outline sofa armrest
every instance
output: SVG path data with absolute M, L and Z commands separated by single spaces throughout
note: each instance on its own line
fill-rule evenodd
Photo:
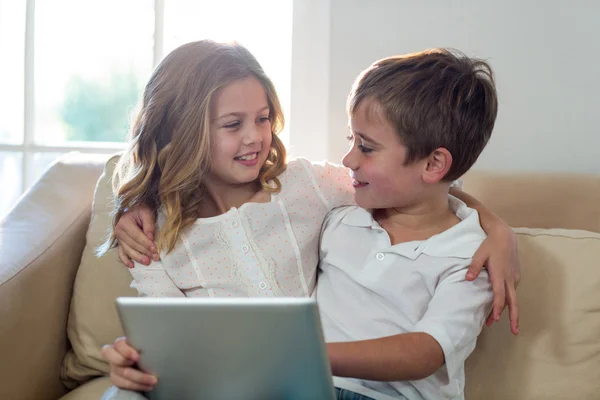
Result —
M 0 399 L 55 399 L 67 392 L 59 378 L 61 363 L 67 348 L 66 328 L 73 283 L 85 243 L 85 236 L 90 217 L 94 187 L 108 156 L 94 156 L 72 153 L 58 160 L 30 190 L 21 197 L 17 204 L 0 223 Z

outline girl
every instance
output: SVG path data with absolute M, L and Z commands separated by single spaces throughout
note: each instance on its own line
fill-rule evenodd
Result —
M 131 258 L 137 261 L 131 270 L 134 280 L 132 284 L 144 296 L 310 296 L 316 284 L 319 234 L 324 217 L 332 208 L 353 203 L 353 190 L 346 168 L 326 163 L 316 165 L 302 158 L 285 163 L 286 150 L 277 136 L 283 126 L 283 115 L 274 87 L 254 57 L 241 45 L 200 41 L 183 45 L 168 55 L 156 69 L 145 89 L 141 110 L 132 128 L 132 137 L 129 148 L 121 159 L 115 175 L 115 212 L 111 237 L 100 251 L 105 251 L 118 240 L 121 261 L 131 266 Z M 506 287 L 508 300 L 516 305 L 514 269 L 518 272 L 518 266 L 512 257 L 516 252 L 514 235 L 506 225 L 474 200 L 459 191 L 454 191 L 458 196 L 480 212 L 482 224 L 489 237 L 475 258 L 484 261 L 490 260 L 490 271 L 496 295 L 494 311 L 489 321 L 498 319 L 504 307 L 504 291 Z M 157 379 L 132 367 L 140 355 L 121 339 L 103 349 L 103 356 L 110 362 L 112 382 L 120 388 L 139 391 L 151 390 Z M 484 262 L 475 262 L 469 273 L 473 280 Z M 511 313 L 512 326 L 516 332 L 516 306 Z M 154 220 L 157 216 L 159 229 L 154 239 Z

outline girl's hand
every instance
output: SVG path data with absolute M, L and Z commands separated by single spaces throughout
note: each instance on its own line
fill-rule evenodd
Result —
M 139 353 L 126 342 L 126 338 L 122 337 L 117 339 L 112 345 L 105 345 L 102 349 L 101 353 L 103 358 L 110 363 L 110 380 L 116 386 L 122 389 L 147 392 L 152 390 L 157 382 L 157 378 L 150 374 L 141 371 L 135 366 L 139 358 Z
M 470 281 L 474 280 L 485 266 L 489 273 L 493 288 L 494 296 L 493 308 L 486 322 L 487 327 L 498 321 L 504 309 L 508 306 L 511 332 L 516 336 L 519 331 L 519 313 L 516 289 L 520 280 L 520 267 L 516 236 L 508 225 L 503 224 L 488 232 L 488 238 L 484 241 L 475 254 L 466 275 L 466 279 Z

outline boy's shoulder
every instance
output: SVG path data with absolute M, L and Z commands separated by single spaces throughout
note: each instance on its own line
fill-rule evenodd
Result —
M 427 243 L 423 252 L 432 257 L 449 258 L 458 258 L 471 259 L 481 244 L 488 237 L 481 226 L 478 213 L 476 210 L 469 207 L 463 202 L 454 196 L 449 195 L 449 205 L 452 210 L 460 220 L 456 225 L 432 237 L 426 241 Z
M 373 221 L 372 215 L 370 211 L 356 205 L 346 205 L 334 208 L 328 212 L 325 218 L 325 223 L 336 224 L 342 222 L 344 222 L 352 226 L 356 225 L 367 226 L 371 226 Z
M 348 206 L 342 206 L 334 208 L 326 214 L 322 227 L 322 235 L 332 235 L 335 231 L 335 235 L 338 236 L 345 234 L 352 234 L 357 227 L 361 227 L 361 228 L 373 226 L 373 218 L 370 211 L 355 205 Z M 339 229 L 343 227 L 345 229 Z

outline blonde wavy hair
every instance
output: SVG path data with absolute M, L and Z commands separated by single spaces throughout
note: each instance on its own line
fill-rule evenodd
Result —
M 269 116 L 272 128 L 272 144 L 267 160 L 260 171 L 258 179 L 263 189 L 270 192 L 280 192 L 281 185 L 277 178 L 286 168 L 286 149 L 277 135 L 284 127 L 284 119 L 280 103 L 273 85 L 254 56 L 244 47 L 236 43 L 221 43 L 208 40 L 203 40 L 183 45 L 172 51 L 156 68 L 145 88 L 139 112 L 132 123 L 128 148 L 120 159 L 113 176 L 114 208 L 112 215 L 112 228 L 106 241 L 97 251 L 101 255 L 116 244 L 115 226 L 126 210 L 143 202 L 153 209 L 156 218 L 159 208 L 165 213 L 165 222 L 157 234 L 158 250 L 172 251 L 181 233 L 199 217 L 205 194 L 203 182 L 211 167 L 209 128 L 212 102 L 216 91 L 237 80 L 253 76 L 261 83 L 265 90 L 270 111 Z

